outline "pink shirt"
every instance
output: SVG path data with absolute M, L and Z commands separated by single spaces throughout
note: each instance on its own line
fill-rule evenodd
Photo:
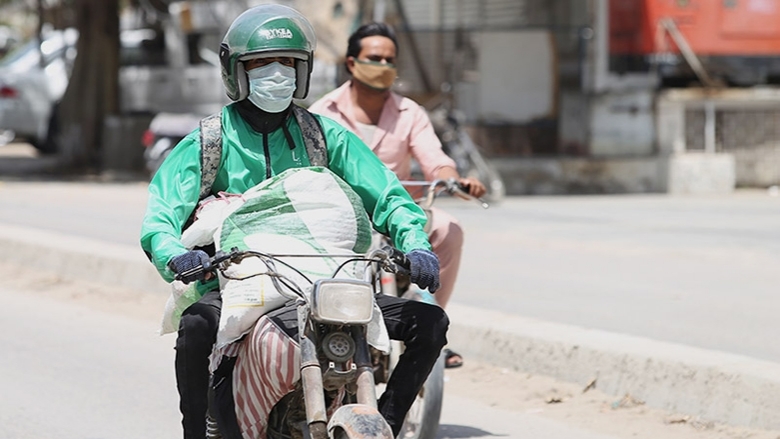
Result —
M 398 176 L 399 180 L 409 180 L 411 176 L 411 157 L 417 160 L 427 180 L 432 182 L 442 167 L 456 168 L 454 161 L 442 151 L 442 147 L 425 110 L 412 100 L 392 92 L 386 101 L 372 139 L 363 139 L 361 130 L 354 117 L 350 86 L 351 82 L 347 82 L 324 96 L 309 107 L 310 111 L 336 120 L 366 142 L 376 155 Z

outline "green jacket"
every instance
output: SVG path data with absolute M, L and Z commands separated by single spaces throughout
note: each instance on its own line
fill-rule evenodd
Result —
M 395 246 L 404 253 L 415 249 L 431 249 L 424 227 L 427 220 L 423 210 L 417 206 L 397 178 L 357 136 L 331 119 L 315 114 L 323 129 L 328 151 L 329 169 L 349 184 L 361 198 L 376 230 L 391 237 Z M 201 176 L 199 129 L 196 129 L 176 145 L 154 176 L 148 187 L 148 203 L 141 229 L 141 245 L 165 280 L 171 282 L 175 274 L 168 268 L 168 261 L 187 251 L 180 240 L 183 226 L 199 202 Z M 239 114 L 234 103 L 222 109 L 222 151 L 220 167 L 213 185 L 213 192 L 243 193 L 266 179 L 266 156 L 264 150 L 263 135 L 253 130 Z M 290 117 L 285 121 L 295 144 L 294 150 L 289 147 L 281 127 L 268 134 L 271 174 L 276 175 L 293 167 L 306 167 L 310 165 L 300 129 L 294 117 Z

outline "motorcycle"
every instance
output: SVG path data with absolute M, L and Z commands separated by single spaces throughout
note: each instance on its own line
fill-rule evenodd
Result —
M 253 329 L 243 340 L 234 344 L 238 360 L 232 365 L 234 376 L 230 381 L 240 389 L 222 388 L 236 395 L 233 407 L 226 409 L 224 404 L 217 403 L 218 395 L 210 395 L 212 406 L 207 424 L 209 439 L 241 437 L 241 433 L 229 428 L 232 418 L 242 431 L 250 431 L 252 437 L 334 439 L 357 438 L 378 438 L 393 439 L 391 428 L 377 410 L 375 367 L 369 344 L 373 314 L 379 311 L 374 298 L 380 287 L 380 273 L 408 273 L 409 263 L 403 253 L 391 247 L 382 247 L 364 255 L 308 254 L 281 255 L 234 248 L 228 253 L 218 252 L 204 265 L 179 274 L 179 278 L 207 272 L 220 272 L 226 279 L 243 280 L 258 276 L 269 276 L 281 294 L 293 301 L 297 311 L 298 340 L 287 339 L 268 315 L 262 316 Z M 305 274 L 284 261 L 289 258 L 306 258 L 310 257 L 344 258 L 331 277 L 302 285 L 301 279 L 308 280 Z M 266 267 L 264 271 L 237 276 L 231 273 L 230 267 L 249 259 L 257 259 Z M 348 264 L 364 263 L 363 279 L 338 277 Z M 252 370 L 267 374 L 262 385 L 253 387 Z M 269 355 L 279 359 L 280 351 L 285 363 L 268 364 Z M 220 388 L 218 368 L 212 390 Z M 298 373 L 284 373 L 295 364 L 299 365 Z M 247 425 L 250 417 L 259 427 Z M 295 279 L 287 273 L 296 273 Z
M 162 163 L 179 141 L 200 125 L 198 124 L 204 116 L 194 114 L 158 113 L 154 117 L 150 123 L 149 128 L 144 131 L 142 138 L 142 145 L 145 147 L 143 156 L 146 170 L 153 176 Z

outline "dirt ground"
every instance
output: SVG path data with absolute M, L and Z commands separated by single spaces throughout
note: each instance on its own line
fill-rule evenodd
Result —
M 628 395 L 616 397 L 599 392 L 597 383 L 584 387 L 559 381 L 543 376 L 527 374 L 498 368 L 466 358 L 463 367 L 446 370 L 445 396 L 451 394 L 480 401 L 490 406 L 519 413 L 532 413 L 598 433 L 607 434 L 620 438 L 663 439 L 780 439 L 780 431 L 767 431 L 728 426 L 650 408 Z M 0 274 L 8 289 L 43 295 L 56 300 L 64 300 L 102 311 L 120 314 L 156 323 L 160 320 L 166 297 L 118 288 L 108 290 L 105 286 L 74 281 L 0 262 Z
M 597 383 L 585 388 L 575 384 L 557 381 L 548 377 L 515 372 L 470 360 L 466 358 L 462 367 L 445 371 L 445 395 L 454 394 L 478 400 L 497 408 L 524 413 L 534 413 L 597 433 L 612 435 L 618 438 L 663 439 L 780 439 L 780 431 L 766 431 L 722 425 L 687 416 L 650 408 L 628 395 L 617 397 L 605 394 L 597 389 Z

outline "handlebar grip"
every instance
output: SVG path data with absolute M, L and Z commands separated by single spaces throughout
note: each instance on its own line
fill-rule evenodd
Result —
M 467 194 L 469 194 L 469 186 L 460 182 L 461 181 L 455 181 L 454 188 L 454 190 L 458 190 L 463 192 Z
M 397 265 L 405 270 L 409 271 L 411 266 L 410 262 L 404 253 L 397 249 L 393 248 L 391 254 L 391 258 Z
M 209 258 L 209 260 L 198 266 L 188 270 L 176 274 L 174 278 L 176 280 L 180 280 L 185 277 L 197 276 L 203 273 L 214 272 L 218 269 L 220 264 L 225 261 L 234 258 L 239 252 L 238 248 L 234 247 L 229 254 L 222 251 L 217 251 L 213 257 Z
M 481 198 L 479 198 L 472 195 L 471 194 L 469 185 L 463 184 L 459 180 L 452 179 L 448 187 L 449 192 L 453 195 L 459 196 L 462 198 L 475 200 L 479 202 L 483 208 L 487 208 L 490 206 Z
M 406 272 L 410 271 L 410 262 L 406 256 L 403 252 L 390 245 L 385 245 L 382 249 L 387 255 L 387 260 L 395 265 L 395 269 L 402 271 L 400 272 L 406 271 Z
M 180 281 L 186 277 L 193 277 L 193 276 L 197 278 L 200 274 L 204 272 L 204 267 L 205 266 L 201 265 L 177 274 L 173 278 Z

